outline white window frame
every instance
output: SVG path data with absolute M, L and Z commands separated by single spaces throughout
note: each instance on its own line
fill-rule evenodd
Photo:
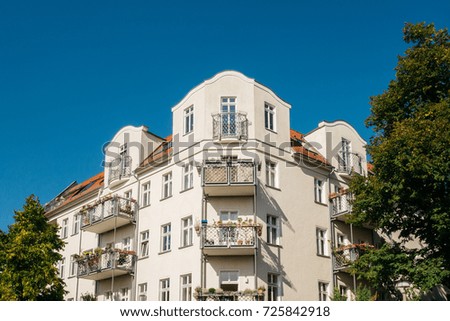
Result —
M 327 229 L 326 229 L 318 227 L 316 229 L 316 239 L 317 251 L 317 255 L 322 256 L 328 256 L 328 233 Z
M 113 301 L 113 292 L 111 291 L 105 291 L 104 294 L 104 300 L 102 301 Z
M 168 252 L 171 250 L 171 223 L 169 223 L 161 226 L 161 247 L 160 249 L 161 253 Z
M 265 128 L 268 130 L 276 132 L 276 107 L 266 102 L 264 108 L 264 116 Z
M 239 211 L 237 210 L 220 210 L 219 213 L 219 218 L 223 223 L 228 222 L 234 222 L 238 221 L 239 215 Z
M 194 128 L 194 107 L 192 104 L 191 106 L 185 109 L 183 114 L 184 116 L 184 127 L 183 134 L 185 135 L 190 133 L 193 132 Z
M 266 159 L 265 163 L 266 171 L 266 185 L 271 187 L 278 188 L 278 168 L 277 163 Z
M 187 190 L 193 187 L 194 169 L 194 167 L 193 162 L 188 162 L 184 164 L 183 169 L 183 190 Z
M 190 272 L 189 274 L 185 274 L 180 276 L 180 292 L 181 290 L 180 296 L 180 300 L 183 301 L 192 301 L 192 275 Z
M 79 233 L 81 224 L 81 216 L 80 214 L 76 214 L 74 215 L 73 216 L 72 234 L 73 235 L 75 235 Z
M 120 289 L 120 300 L 123 301 L 129 301 L 129 296 L 130 292 L 128 287 L 125 287 Z
M 319 301 L 329 301 L 329 295 L 328 291 L 329 283 L 327 282 L 319 281 L 318 283 Z
M 280 218 L 277 216 L 271 214 L 267 214 L 266 218 L 267 234 L 267 243 L 269 244 L 276 245 L 280 245 L 280 234 L 281 236 L 280 229 Z M 274 221 L 275 219 L 275 223 L 274 225 Z
M 151 187 L 151 182 L 149 181 L 147 182 L 142 184 L 142 207 L 148 206 L 150 205 Z
M 66 218 L 62 220 L 61 227 L 61 238 L 64 239 L 68 237 L 68 228 L 69 220 L 70 219 Z
M 63 257 L 59 262 L 59 275 L 61 279 L 64 279 L 65 277 L 65 263 L 66 259 Z
M 223 270 L 219 271 L 219 287 L 223 289 L 223 285 L 236 285 L 237 287 L 237 291 L 239 291 L 239 278 L 240 274 L 239 270 Z M 237 275 L 236 281 L 232 280 L 232 279 L 230 276 L 233 274 L 232 273 Z M 225 279 L 224 275 L 228 275 L 229 276 Z
M 182 218 L 181 221 L 181 247 L 185 247 L 193 245 L 193 220 L 192 216 L 187 216 L 189 217 Z
M 69 271 L 69 276 L 72 277 L 77 275 L 77 273 L 78 265 L 76 259 L 76 255 L 71 255 Z
M 281 290 L 280 281 L 280 274 L 276 273 L 273 273 L 269 272 L 268 275 L 268 279 L 267 283 L 268 289 L 268 295 L 267 300 L 270 301 L 280 301 L 281 293 L 280 288 Z
M 132 241 L 131 237 L 125 237 L 124 239 L 123 237 L 122 244 L 122 250 L 127 251 L 131 251 L 132 247 Z
M 147 283 L 140 283 L 138 286 L 138 301 L 147 301 L 147 293 L 148 287 Z
M 164 199 L 168 198 L 172 196 L 172 190 L 173 186 L 172 181 L 173 177 L 172 176 L 172 172 L 168 172 L 162 176 L 162 199 Z
M 325 204 L 325 181 L 321 179 L 315 178 L 314 179 L 314 194 L 315 202 L 322 204 Z
M 170 278 L 163 278 L 165 279 L 160 279 L 159 286 L 159 301 L 170 301 Z
M 141 258 L 148 257 L 149 255 L 149 230 L 147 230 L 140 233 L 140 253 L 139 253 Z

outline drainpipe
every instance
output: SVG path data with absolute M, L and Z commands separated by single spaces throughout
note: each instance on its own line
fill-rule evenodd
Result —
M 258 288 L 257 261 L 257 252 L 259 244 L 258 239 L 257 231 L 254 230 L 255 236 L 255 244 L 253 260 L 254 260 L 254 288 L 256 289 Z M 257 194 L 256 173 L 256 164 L 254 164 L 254 192 L 253 201 L 254 221 L 256 225 L 257 223 Z
M 331 204 L 330 206 L 330 202 L 328 198 L 329 210 L 330 225 L 331 233 L 331 245 L 332 249 L 334 248 L 335 244 L 335 228 L 334 223 L 332 219 L 332 211 L 333 209 Z M 334 273 L 335 267 L 335 257 L 336 256 L 332 255 L 332 280 L 333 290 L 337 285 L 337 275 L 338 274 Z M 331 190 L 331 175 L 335 172 L 335 168 L 333 168 L 331 172 L 328 175 L 328 195 L 330 195 L 332 191 Z
M 134 223 L 135 225 L 135 241 L 133 245 L 135 249 L 136 257 L 133 258 L 134 262 L 132 263 L 134 268 L 134 273 L 132 276 L 132 288 L 131 290 L 132 296 L 131 300 L 136 300 L 137 296 L 137 282 L 138 266 L 137 268 L 138 263 L 137 256 L 139 255 L 138 250 L 139 250 L 138 246 L 139 242 L 139 214 L 140 204 L 139 206 L 140 189 L 141 185 L 139 180 L 134 170 L 133 175 L 136 180 L 138 186 L 137 188 L 137 192 L 134 217 L 135 221 Z

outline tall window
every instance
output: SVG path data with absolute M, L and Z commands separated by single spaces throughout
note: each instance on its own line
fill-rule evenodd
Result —
M 76 260 L 75 257 L 77 256 L 73 255 L 71 256 L 70 265 L 69 276 L 75 276 L 77 273 L 77 269 L 78 265 Z
M 275 131 L 275 107 L 267 103 L 265 103 L 265 128 L 270 130 Z
M 190 217 L 184 218 L 182 220 L 182 226 L 181 245 L 182 247 L 189 246 L 193 244 L 193 227 L 192 216 L 188 216 Z
M 220 288 L 224 290 L 225 291 L 238 291 L 238 282 L 239 272 L 237 271 L 220 271 L 219 277 L 220 283 Z
M 191 301 L 192 299 L 192 274 L 188 274 L 184 275 L 181 275 L 180 279 L 181 297 L 181 301 Z
M 142 184 L 142 206 L 144 207 L 150 205 L 150 191 L 151 183 L 149 182 Z
M 324 204 L 325 202 L 324 191 L 324 181 L 316 178 L 314 180 L 314 188 L 315 200 L 316 202 Z
M 279 292 L 280 294 L 279 287 L 279 275 L 277 274 L 272 273 L 268 273 L 268 301 L 278 301 L 279 299 Z
M 317 252 L 318 255 L 326 256 L 328 255 L 327 244 L 327 230 L 319 228 L 316 229 L 317 250 Z
M 131 238 L 129 237 L 125 237 L 122 242 L 124 252 L 125 251 L 131 251 Z
M 351 167 L 350 161 L 351 161 L 350 155 L 351 153 L 350 141 L 342 137 L 341 142 L 340 160 L 340 164 L 341 168 L 345 171 L 348 171 Z
M 184 110 L 184 134 L 186 134 L 192 132 L 194 128 L 194 106 L 190 106 Z
M 171 223 L 164 225 L 161 228 L 161 252 L 166 252 L 171 250 Z
M 279 218 L 276 216 L 271 215 L 267 215 L 267 242 L 270 244 L 279 245 L 279 234 L 280 236 L 279 227 Z
M 78 234 L 80 229 L 81 215 L 75 214 L 73 217 L 73 222 L 72 233 L 73 235 Z
M 60 278 L 64 278 L 65 276 L 65 258 L 62 258 L 60 261 L 59 268 L 59 272 Z
M 120 291 L 120 300 L 123 301 L 129 301 L 129 288 L 122 288 Z
M 67 218 L 62 221 L 61 230 L 61 238 L 63 238 L 63 239 L 68 237 L 68 218 Z
M 124 192 L 124 198 L 128 200 L 132 198 L 132 190 L 127 190 L 129 191 Z
M 147 283 L 142 283 L 138 285 L 138 300 L 141 301 L 146 301 L 147 299 Z
M 319 301 L 327 301 L 328 299 L 328 283 L 323 282 L 319 282 L 318 284 L 319 296 Z
M 277 187 L 277 164 L 268 160 L 266 160 L 266 185 L 273 187 Z
M 162 188 L 162 197 L 163 199 L 172 196 L 172 172 L 166 173 L 168 174 L 163 175 L 162 180 L 163 185 Z
M 233 136 L 237 134 L 236 113 L 236 97 L 221 97 L 221 106 L 222 128 L 222 136 Z
M 183 170 L 183 190 L 185 190 L 193 187 L 193 167 L 194 167 L 192 162 L 189 162 L 185 164 Z
M 338 248 L 344 246 L 345 244 L 345 235 L 341 234 L 342 233 L 337 233 L 336 239 L 337 241 L 337 246 Z
M 149 254 L 149 230 L 140 233 L 140 257 L 147 257 Z
M 164 279 L 160 280 L 160 296 L 159 300 L 162 301 L 169 301 L 170 299 L 170 279 L 168 278 L 166 279 Z

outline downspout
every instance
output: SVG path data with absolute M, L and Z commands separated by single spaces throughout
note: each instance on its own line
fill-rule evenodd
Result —
M 140 207 L 139 203 L 140 193 L 140 189 L 141 185 L 137 176 L 136 175 L 135 171 L 132 173 L 136 180 L 138 186 L 137 188 L 137 192 L 135 208 L 135 214 L 134 212 L 135 218 L 135 241 L 133 245 L 135 249 L 136 256 L 134 258 L 133 256 L 134 263 L 133 261 L 134 272 L 132 276 L 132 296 L 131 301 L 135 301 L 137 297 L 137 282 L 138 266 L 137 268 L 138 261 L 137 257 L 139 254 L 138 250 L 139 250 L 138 246 L 139 242 L 139 211 Z
M 330 225 L 331 231 L 331 244 L 332 250 L 334 249 L 335 245 L 335 229 L 334 222 L 332 219 L 332 213 L 333 207 L 328 197 Z M 335 256 L 336 255 L 332 254 L 332 263 L 332 280 L 333 290 L 337 285 L 337 273 L 335 273 Z M 328 175 L 328 194 L 329 196 L 332 192 L 331 187 L 331 175 L 335 172 L 335 168 L 334 167 Z

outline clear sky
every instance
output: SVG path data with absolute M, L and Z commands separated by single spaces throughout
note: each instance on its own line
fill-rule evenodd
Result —
M 367 141 L 372 133 L 363 124 L 370 112 L 369 97 L 381 93 L 393 77 L 398 55 L 403 53 L 406 47 L 402 39 L 402 29 L 405 22 L 434 22 L 438 28 L 450 27 L 450 1 L 398 1 L 388 0 L 366 1 L 245 0 L 209 1 L 20 1 L 0 0 L 0 132 L 3 139 L 0 151 L 0 229 L 5 230 L 12 221 L 13 210 L 21 208 L 26 196 L 34 193 L 44 204 L 74 180 L 80 182 L 101 171 L 102 146 L 124 125 L 147 125 L 152 132 L 164 137 L 171 132 L 171 108 L 193 87 L 223 70 L 237 70 L 271 88 L 282 98 L 292 104 L 291 127 L 305 133 L 311 130 L 322 120 L 344 119 L 353 125 Z

